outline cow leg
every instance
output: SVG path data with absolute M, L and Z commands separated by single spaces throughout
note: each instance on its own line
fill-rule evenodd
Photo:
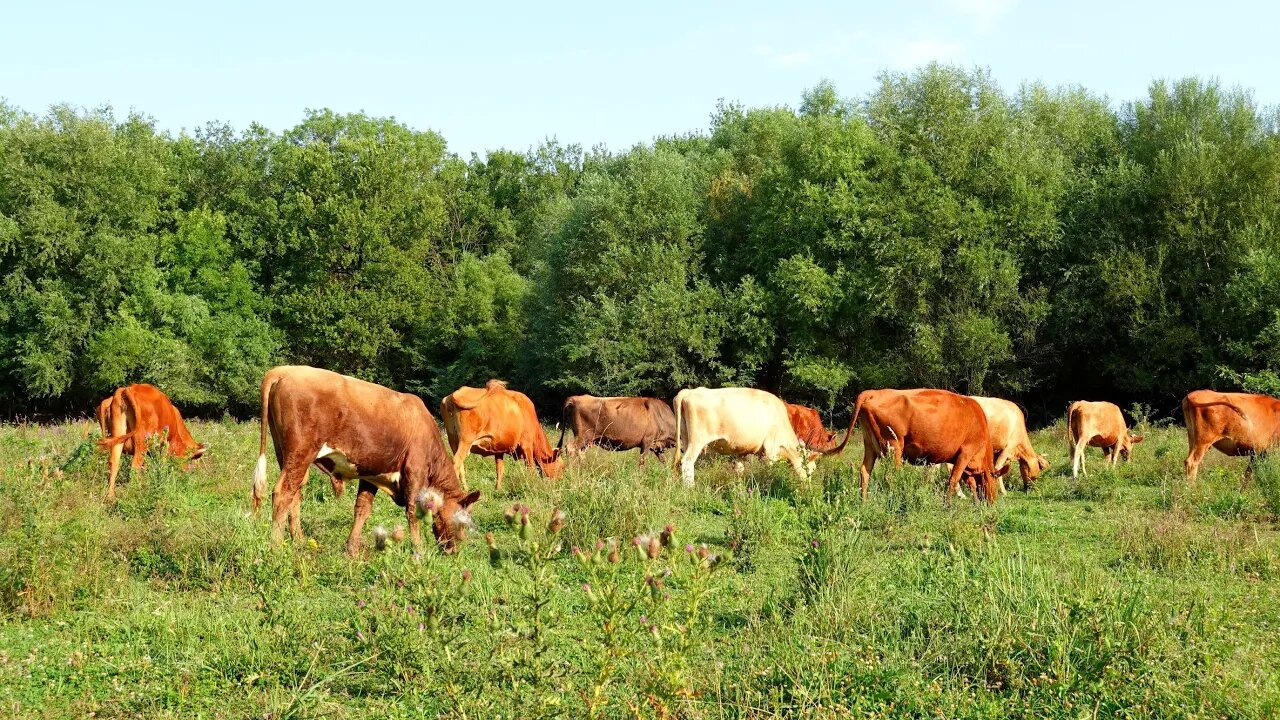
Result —
M 639 448 L 639 467 L 643 468 L 645 465 L 646 454 L 650 448 L 647 440 L 641 440 Z
M 470 453 L 471 447 L 470 443 L 459 443 L 458 448 L 453 457 L 453 462 L 455 471 L 463 492 L 468 492 L 468 488 L 465 476 L 465 460 Z
M 683 483 L 685 487 L 693 487 L 694 483 L 694 468 L 696 460 L 706 446 L 706 443 L 700 445 L 690 446 L 685 453 L 681 461 L 681 474 Z
M 1081 473 L 1087 474 L 1084 465 L 1084 453 L 1086 448 L 1086 444 L 1082 439 L 1078 439 L 1073 451 L 1072 479 L 1076 480 Z
M 966 464 L 963 458 L 957 458 L 953 465 L 949 476 L 947 488 L 945 495 L 947 499 L 956 494 L 958 490 L 961 477 L 965 473 Z M 976 489 L 976 485 L 971 484 L 970 489 L 974 496 L 975 501 L 977 500 Z M 972 476 L 969 483 L 973 483 Z
M 1196 443 L 1189 448 L 1189 452 L 1184 464 L 1184 469 L 1188 477 L 1188 481 L 1194 483 L 1198 474 L 1198 468 L 1208 450 L 1218 438 L 1214 438 L 1211 442 L 1205 443 L 1203 437 L 1196 437 Z
M 869 427 L 864 430 L 864 453 L 860 469 L 860 487 L 861 499 L 865 502 L 868 497 L 869 480 L 872 473 L 878 457 L 879 449 L 871 438 L 871 432 Z
M 495 457 L 495 470 L 496 474 L 495 487 L 495 491 L 500 491 L 502 486 L 502 481 L 504 473 L 504 457 L 500 454 Z
M 293 454 L 287 457 L 276 485 L 272 492 L 273 518 L 272 540 L 277 545 L 283 541 L 285 526 L 292 513 L 297 513 L 300 509 L 300 491 L 307 478 L 307 473 L 311 462 L 317 452 L 314 450 L 309 453 Z M 300 519 L 288 523 L 294 541 L 302 540 Z M 295 502 L 295 495 L 299 496 Z
M 345 550 L 347 555 L 353 557 L 358 555 L 361 545 L 362 529 L 371 512 L 373 501 L 377 491 L 377 486 L 362 479 L 359 483 L 354 509 L 353 525 L 347 541 Z M 412 501 L 407 504 L 409 517 L 416 520 Z

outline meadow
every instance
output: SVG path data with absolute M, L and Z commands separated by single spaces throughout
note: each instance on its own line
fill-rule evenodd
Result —
M 1260 718 L 1280 715 L 1280 463 L 1262 462 L 1252 485 L 1241 488 L 1243 461 L 1211 454 L 1195 487 L 1182 478 L 1186 437 L 1181 427 L 1150 427 L 1132 462 L 1107 471 L 1097 450 L 1089 452 L 1089 477 L 1072 482 L 1061 425 L 1033 433 L 1033 442 L 1054 466 L 1026 493 L 1013 472 L 1009 491 L 994 508 L 941 500 L 941 474 L 877 468 L 867 503 L 857 500 L 857 441 L 842 457 L 822 459 L 813 479 L 799 482 L 786 466 L 750 462 L 744 479 L 723 459 L 700 462 L 696 487 L 686 490 L 661 462 L 638 468 L 635 455 L 593 450 L 553 482 L 511 463 L 503 492 L 493 493 L 493 462 L 469 459 L 468 480 L 484 493 L 474 512 L 477 529 L 454 557 L 390 540 L 378 551 L 379 526 L 391 535 L 405 517 L 384 495 L 376 500 L 362 557 L 350 560 L 341 552 L 351 519 L 354 487 L 339 499 L 314 470 L 302 504 L 305 543 L 269 547 L 269 518 L 249 514 L 249 479 L 257 452 L 258 424 L 228 420 L 190 425 L 211 454 L 189 473 L 153 453 L 143 474 L 124 474 L 116 505 L 104 505 L 105 460 L 88 421 L 0 427 L 0 718 L 371 718 L 1185 717 Z M 556 507 L 565 519 L 547 528 Z

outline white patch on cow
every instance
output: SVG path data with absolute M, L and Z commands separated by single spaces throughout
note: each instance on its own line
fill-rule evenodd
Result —
M 380 489 L 390 493 L 394 494 L 398 487 L 401 475 L 399 471 L 394 472 L 364 477 L 360 478 L 372 483 Z
M 360 477 L 359 470 L 347 457 L 341 450 L 330 447 L 326 442 L 317 454 L 316 460 L 326 459 L 333 463 L 332 474 L 340 480 L 346 481 Z

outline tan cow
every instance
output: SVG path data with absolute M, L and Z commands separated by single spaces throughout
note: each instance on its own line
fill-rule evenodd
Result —
M 993 464 L 994 455 L 985 416 L 979 404 L 973 399 L 944 390 L 928 389 L 900 390 L 864 390 L 857 398 L 850 426 L 843 441 L 832 452 L 841 452 L 859 422 L 863 426 L 864 454 L 860 470 L 862 499 L 866 500 L 870 476 L 879 457 L 891 454 L 899 468 L 904 460 L 925 464 L 952 464 L 946 492 L 950 495 L 957 493 L 960 480 L 964 478 L 977 499 L 980 488 L 989 503 L 995 503 L 998 472 Z
M 142 468 L 148 437 L 165 434 L 167 442 L 166 449 L 171 456 L 184 459 L 183 470 L 187 469 L 206 452 L 207 446 L 195 441 L 188 430 L 178 410 L 164 393 L 151 384 L 134 384 L 119 389 L 111 396 L 101 401 L 97 409 L 97 417 L 104 437 L 98 444 L 108 451 L 109 476 L 106 500 L 110 502 L 115 500 L 115 488 L 122 452 L 127 451 L 132 454 L 131 466 L 135 469 Z
M 969 396 L 980 405 L 987 420 L 989 434 L 996 457 L 994 464 L 996 470 L 1002 469 L 1012 460 L 1016 460 L 1019 464 L 1024 490 L 1028 489 L 1042 471 L 1049 467 L 1049 462 L 1032 447 L 1027 430 L 1023 411 L 1014 403 L 1005 399 L 977 396 Z M 998 483 L 1001 493 L 1006 492 L 1001 478 Z
M 801 478 L 807 478 L 809 470 L 805 465 L 805 455 L 788 417 L 785 403 L 775 395 L 762 390 L 747 388 L 727 388 L 711 389 L 701 387 L 679 391 L 673 404 L 676 418 L 676 463 L 680 468 L 684 485 L 693 487 L 695 461 L 704 450 L 740 457 L 754 455 L 761 456 L 771 463 L 781 457 L 787 459 Z
M 564 470 L 559 448 L 553 450 L 537 416 L 535 407 L 527 396 L 520 392 L 508 389 L 503 381 L 490 379 L 484 388 L 462 386 L 441 401 L 440 412 L 452 451 L 455 471 L 465 489 L 465 459 L 470 454 L 495 457 L 495 489 L 500 490 L 504 473 L 504 456 L 510 455 L 517 460 L 524 460 L 529 469 L 536 468 L 547 478 L 558 478 Z
M 1200 463 L 1211 446 L 1230 456 L 1249 456 L 1250 460 L 1246 470 L 1246 480 L 1252 476 L 1253 457 L 1264 453 L 1280 444 L 1280 400 L 1269 396 L 1243 393 L 1222 393 L 1209 390 L 1198 390 L 1190 393 L 1183 399 L 1182 406 L 1188 437 L 1189 452 L 1185 462 L 1185 470 L 1190 481 L 1195 481 Z
M 1142 442 L 1144 436 L 1130 434 L 1120 408 L 1111 402 L 1076 401 L 1068 407 L 1068 436 L 1073 456 L 1072 477 L 1077 478 L 1080 473 L 1088 474 L 1084 464 L 1085 447 L 1101 447 L 1112 468 L 1119 458 L 1127 462 L 1133 445 Z
M 359 483 L 352 528 L 345 547 L 349 555 L 359 551 L 362 527 L 369 516 L 375 494 L 382 489 L 405 511 L 411 539 L 415 546 L 421 545 L 417 512 L 425 508 L 433 513 L 433 532 L 445 552 L 455 550 L 471 520 L 467 509 L 479 498 L 479 492 L 464 494 L 442 442 L 437 424 L 420 398 L 330 371 L 304 366 L 281 366 L 269 370 L 262 381 L 262 419 L 259 456 L 253 478 L 252 497 L 255 512 L 260 505 L 267 489 L 267 436 L 270 432 L 281 473 L 272 493 L 274 542 L 282 541 L 286 520 L 295 542 L 302 539 L 300 520 L 301 488 L 306 483 L 309 467 L 313 464 L 338 483 L 355 480 Z

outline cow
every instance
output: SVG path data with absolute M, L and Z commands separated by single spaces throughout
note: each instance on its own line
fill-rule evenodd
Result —
M 858 423 L 863 425 L 864 454 L 860 470 L 862 499 L 867 499 L 869 479 L 878 459 L 892 451 L 897 467 L 905 460 L 923 464 L 952 464 L 947 489 L 947 496 L 957 493 L 960 479 L 965 478 L 977 501 L 979 487 L 989 504 L 993 504 L 997 498 L 996 481 L 1002 473 L 993 466 L 994 454 L 985 415 L 977 401 L 945 390 L 927 389 L 901 390 L 865 390 L 857 397 L 850 426 L 842 442 L 830 452 L 841 453 Z
M 1109 402 L 1075 401 L 1068 408 L 1068 437 L 1073 457 L 1072 472 L 1073 480 L 1081 473 L 1088 475 L 1084 465 L 1084 454 L 1087 446 L 1101 447 L 1109 463 L 1113 468 L 1118 458 L 1128 461 L 1132 446 L 1143 441 L 1144 436 L 1130 434 L 1119 406 Z
M 150 384 L 133 384 L 119 389 L 98 404 L 97 415 L 104 437 L 98 444 L 109 452 L 109 478 L 106 498 L 109 503 L 115 501 L 115 487 L 122 453 L 127 450 L 132 454 L 132 469 L 142 469 L 148 437 L 165 432 L 168 452 L 171 456 L 184 460 L 183 468 L 187 469 L 205 454 L 207 446 L 195 441 L 188 430 L 179 411 L 162 391 Z
M 261 385 L 262 416 L 259 454 L 253 477 L 252 504 L 256 514 L 267 489 L 267 439 L 270 432 L 281 473 L 272 492 L 272 541 L 282 543 L 286 521 L 295 543 L 303 538 L 300 522 L 301 489 L 313 464 L 337 482 L 359 481 L 352 527 L 345 549 L 352 557 L 359 553 L 362 529 L 379 489 L 386 492 L 398 506 L 405 508 L 410 537 L 416 548 L 421 545 L 417 512 L 424 508 L 432 510 L 432 530 L 443 551 L 452 553 L 463 539 L 470 521 L 469 508 L 479 499 L 479 492 L 464 493 L 442 444 L 437 424 L 419 397 L 330 371 L 306 366 L 278 366 L 266 372 Z
M 559 449 L 552 450 L 532 403 L 523 393 L 507 389 L 505 382 L 490 379 L 484 388 L 462 387 L 447 396 L 440 405 L 440 412 L 453 454 L 453 464 L 459 479 L 466 489 L 464 461 L 469 453 L 494 457 L 496 466 L 495 490 L 500 490 L 504 471 L 504 455 L 510 455 L 517 460 L 524 460 L 531 470 L 535 467 L 547 478 L 559 477 L 563 466 Z
M 798 439 L 805 447 L 815 450 L 827 450 L 834 446 L 837 435 L 827 430 L 817 410 L 798 404 L 786 403 L 786 407 L 789 421 Z
M 737 456 L 758 455 L 773 463 L 780 456 L 789 461 L 801 479 L 808 478 L 804 451 L 788 418 L 785 403 L 775 395 L 762 390 L 747 388 L 729 388 L 711 389 L 701 387 L 679 391 L 674 402 L 676 425 L 675 461 L 680 470 L 685 487 L 693 487 L 694 465 L 698 456 L 706 449 L 722 454 Z M 814 451 L 811 456 L 822 454 Z
M 592 445 L 622 451 L 639 448 L 639 463 L 643 466 L 646 452 L 652 451 L 655 456 L 661 457 L 661 453 L 675 444 L 675 417 L 672 409 L 664 400 L 648 397 L 597 397 L 589 395 L 576 395 L 567 399 L 563 404 L 561 436 L 558 441 L 557 450 L 563 449 L 566 432 L 573 432 L 574 440 L 567 449 L 568 455 L 579 455 Z
M 1018 462 L 1024 490 L 1029 489 L 1041 472 L 1049 467 L 1049 462 L 1032 447 L 1027 431 L 1023 411 L 1014 403 L 1005 399 L 977 396 L 969 396 L 980 405 L 986 418 L 993 449 L 996 454 L 994 465 L 997 470 L 1004 468 L 1012 459 Z M 1001 492 L 1005 491 L 1002 478 L 998 482 Z
M 1250 460 L 1245 472 L 1246 481 L 1252 476 L 1253 458 L 1270 450 L 1280 444 L 1280 400 L 1270 396 L 1244 393 L 1224 393 L 1207 390 L 1197 390 L 1189 393 L 1181 403 L 1188 436 L 1189 451 L 1184 465 L 1189 481 L 1195 481 L 1200 463 L 1210 446 L 1229 456 L 1249 456 Z

